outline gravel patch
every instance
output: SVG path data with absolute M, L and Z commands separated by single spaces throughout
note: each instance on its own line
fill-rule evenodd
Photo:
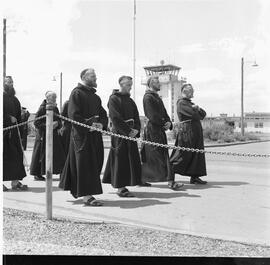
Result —
M 251 245 L 240 243 L 200 237 L 136 227 L 112 223 L 84 222 L 62 218 L 56 218 L 51 221 L 38 214 L 14 209 L 3 208 L 3 254 L 40 255 L 97 255 L 138 256 L 194 256 L 217 257 L 270 257 L 270 247 L 261 245 Z

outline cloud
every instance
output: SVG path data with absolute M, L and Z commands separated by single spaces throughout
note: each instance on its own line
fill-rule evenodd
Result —
M 250 38 L 244 38 L 240 39 L 236 38 L 222 38 L 222 39 L 215 41 L 209 42 L 207 45 L 209 49 L 213 50 L 217 50 L 226 54 L 227 57 L 232 58 L 237 58 L 242 57 L 245 52 L 247 49 L 249 42 L 252 41 Z
M 232 38 L 226 37 L 228 38 L 224 38 L 203 43 L 195 43 L 178 47 L 178 52 L 181 54 L 201 53 L 206 52 L 213 52 L 217 51 L 225 54 L 227 57 L 232 58 L 241 57 L 246 52 L 248 48 L 254 41 L 254 39 L 252 38 L 247 37 L 243 38 Z

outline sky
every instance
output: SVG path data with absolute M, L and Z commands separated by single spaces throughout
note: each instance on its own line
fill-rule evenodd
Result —
M 206 110 L 208 116 L 217 116 L 221 113 L 239 116 L 241 109 L 241 57 L 244 57 L 244 112 L 270 112 L 270 82 L 268 77 L 270 72 L 270 2 L 266 0 L 176 0 L 172 1 L 136 0 L 136 74 L 135 83 L 136 101 L 140 114 L 143 115 L 142 98 L 146 88 L 140 83 L 145 74 L 143 66 L 159 65 L 161 60 L 181 67 L 179 78 L 184 77 L 194 86 L 195 92 L 193 101 Z M 68 99 L 70 93 L 80 80 L 79 75 L 83 69 L 90 67 L 95 69 L 98 83 L 97 94 L 102 98 L 103 107 L 107 106 L 108 99 L 113 89 L 118 88 L 118 78 L 122 75 L 133 75 L 133 0 L 114 1 L 80 0 L 3 0 L 3 15 L 7 20 L 7 75 L 13 75 L 15 89 L 22 106 L 27 107 L 30 112 L 35 113 L 42 101 L 47 90 L 54 90 L 58 95 L 59 101 L 60 73 L 63 72 L 63 102 Z M 259 67 L 252 67 L 255 59 Z M 54 76 L 57 81 L 52 81 Z

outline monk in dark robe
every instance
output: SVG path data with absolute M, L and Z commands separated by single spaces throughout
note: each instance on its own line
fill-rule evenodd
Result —
M 70 140 L 71 126 L 72 128 L 71 122 L 64 120 L 63 121 L 63 125 L 61 129 L 60 128 L 60 133 L 62 142 L 65 152 L 66 156 L 67 156 L 69 148 Z M 64 104 L 63 109 L 61 115 L 68 118 L 68 99 Z
M 193 97 L 194 90 L 191 84 L 185 84 L 181 89 L 182 93 L 182 97 L 178 100 L 177 105 L 177 112 L 179 120 L 179 131 L 176 140 L 175 145 L 178 146 L 197 149 L 204 149 L 203 131 L 200 120 L 203 120 L 206 115 L 205 111 L 197 105 L 194 104 L 191 100 Z M 178 150 L 173 150 L 170 159 L 174 172 L 180 174 L 184 176 L 190 176 L 190 184 L 206 184 L 207 182 L 199 178 L 206 175 L 206 171 L 205 154 L 203 153 Z
M 162 100 L 157 93 L 160 89 L 160 85 L 159 81 L 158 76 L 152 76 L 147 80 L 148 89 L 147 89 L 143 99 L 143 104 L 145 116 L 149 119 L 144 130 L 144 139 L 156 143 L 167 144 L 167 137 L 165 131 L 169 129 L 171 130 L 173 126 L 165 108 Z M 177 190 L 184 184 L 175 182 L 174 177 L 169 160 L 168 149 L 147 144 L 143 144 L 141 151 L 142 163 L 142 183 L 148 183 L 145 181 L 154 182 L 162 182 L 167 181 L 170 189 Z
M 11 186 L 13 190 L 17 190 L 19 191 L 28 189 L 27 185 L 23 185 L 19 180 L 22 180 L 26 175 L 25 169 L 23 163 L 23 148 L 21 142 L 22 127 L 18 127 L 3 132 L 3 181 L 11 181 Z M 15 95 L 16 94 L 15 90 L 13 86 L 13 80 L 11 76 L 6 76 L 4 80 L 3 105 L 3 128 L 10 126 L 21 123 L 21 106 L 19 101 Z M 9 189 L 3 184 L 3 191 L 7 191 Z
M 28 128 L 28 124 L 26 124 L 22 126 L 22 136 L 21 134 L 23 149 L 26 150 L 27 146 L 27 142 Z M 22 107 L 21 114 L 21 122 L 25 122 L 29 119 L 30 115 L 30 114 L 26 108 L 24 107 Z
M 140 184 L 141 180 L 141 165 L 137 143 L 132 141 L 113 136 L 111 138 L 111 147 L 102 182 L 105 183 L 110 183 L 113 187 L 118 189 L 117 196 L 124 197 L 135 197 L 125 186 L 134 186 Z M 119 77 L 120 91 L 116 91 L 110 96 L 108 104 L 109 112 L 109 116 L 112 122 L 112 132 L 131 137 L 139 137 L 140 133 L 140 122 L 139 115 L 136 104 L 130 97 L 130 92 L 132 85 L 132 78 L 128 76 Z
M 46 174 L 45 170 L 46 150 L 46 118 L 36 120 L 34 123 L 36 129 L 37 129 L 35 141 L 33 149 L 32 158 L 30 168 L 30 174 L 33 175 L 35 180 L 39 181 L 43 181 L 46 179 L 42 175 Z M 65 155 L 64 150 L 58 130 L 62 127 L 62 123 L 59 117 L 54 115 L 53 120 L 53 174 L 60 174 L 64 166 L 65 160 Z M 45 93 L 46 99 L 42 103 L 39 108 L 36 114 L 35 119 L 46 114 L 46 104 L 48 103 L 54 105 L 53 112 L 55 114 L 59 114 L 59 111 L 56 105 L 56 92 L 49 91 Z
M 96 199 L 93 195 L 102 194 L 102 189 L 100 177 L 103 164 L 104 156 L 104 151 L 102 135 L 100 132 L 77 125 L 72 124 L 70 139 L 69 151 L 67 157 L 63 171 L 60 178 L 59 188 L 70 191 L 74 198 L 83 197 L 83 201 L 86 206 L 103 206 L 102 202 Z M 73 89 L 69 98 L 68 109 L 68 118 L 81 123 L 101 129 L 107 130 L 108 122 L 107 114 L 102 105 L 100 97 L 96 93 L 96 89 L 97 85 L 96 80 L 96 75 L 94 69 L 86 69 L 81 72 L 81 82 Z

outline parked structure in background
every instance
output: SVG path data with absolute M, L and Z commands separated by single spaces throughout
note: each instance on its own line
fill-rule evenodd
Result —
M 268 112 L 257 112 L 253 111 L 255 112 L 245 113 L 244 116 L 244 127 L 246 132 L 247 132 L 270 133 L 270 113 Z M 229 116 L 226 114 L 220 114 L 220 116 L 216 117 L 206 117 L 202 122 L 203 127 L 210 126 L 214 124 L 217 125 L 221 125 L 226 124 L 233 127 L 235 132 L 241 132 L 241 117 L 237 116 Z
M 181 86 L 186 83 L 186 79 L 182 77 L 179 79 L 178 75 L 181 68 L 177 66 L 170 64 L 165 65 L 163 59 L 158 66 L 148 66 L 144 67 L 145 72 L 147 77 L 142 78 L 141 84 L 146 86 L 147 80 L 150 76 L 156 75 L 159 76 L 159 80 L 161 85 L 159 94 L 163 101 L 168 114 L 171 118 L 172 122 L 178 122 L 178 119 L 176 111 L 176 104 L 181 92 Z

